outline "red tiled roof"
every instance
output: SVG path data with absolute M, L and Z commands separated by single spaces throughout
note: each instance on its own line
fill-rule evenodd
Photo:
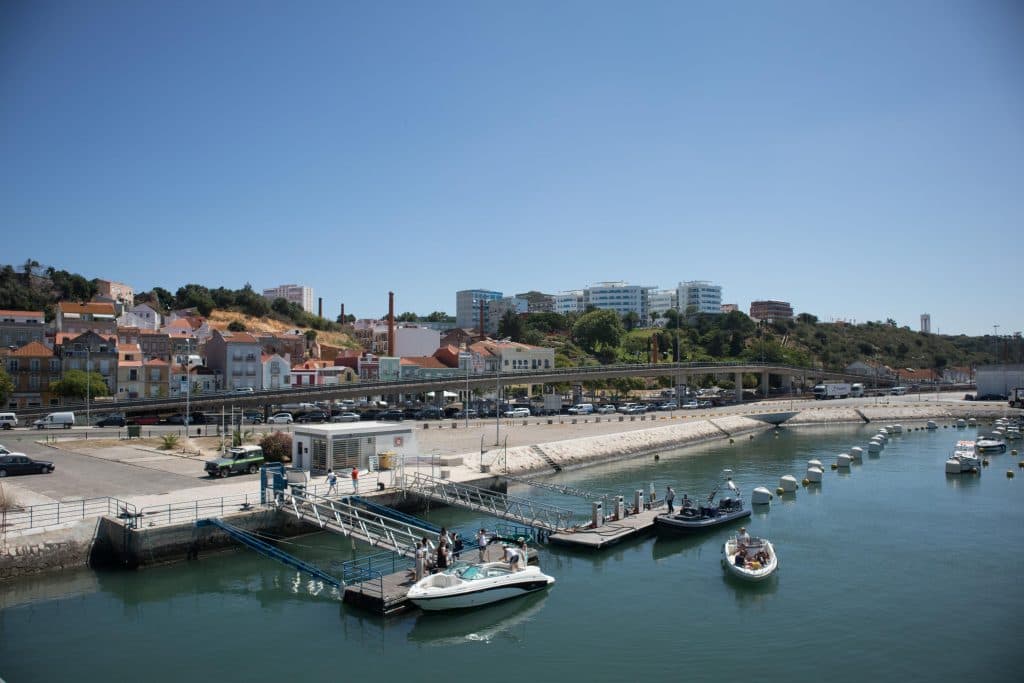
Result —
M 255 344 L 259 342 L 251 335 L 247 333 L 243 333 L 233 333 L 229 336 L 224 336 L 225 343 L 242 343 Z
M 30 311 L 12 310 L 0 309 L 0 316 L 10 316 L 33 317 L 44 318 L 44 312 L 40 311 Z
M 413 366 L 424 368 L 445 369 L 449 367 L 433 356 L 427 356 L 423 357 L 404 357 L 400 359 L 400 365 Z
M 156 358 L 145 361 L 145 365 L 164 366 L 169 364 L 168 362 L 158 358 Z
M 13 351 L 8 355 L 13 356 L 54 356 L 53 350 L 38 341 L 32 341 Z
M 91 302 L 83 304 L 65 301 L 60 301 L 58 306 L 62 313 L 74 313 L 83 314 L 88 313 L 115 316 L 115 309 L 113 303 L 103 303 Z

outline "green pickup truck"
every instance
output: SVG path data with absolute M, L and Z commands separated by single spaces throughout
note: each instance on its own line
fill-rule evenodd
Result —
M 258 446 L 242 446 L 228 449 L 224 456 L 205 463 L 205 471 L 211 477 L 226 477 L 230 474 L 242 472 L 255 473 L 265 461 L 262 449 Z

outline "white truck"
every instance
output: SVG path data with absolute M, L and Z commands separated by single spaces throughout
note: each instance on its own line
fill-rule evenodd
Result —
M 851 389 L 850 396 L 853 397 L 864 397 L 864 385 L 861 383 L 854 383 L 850 385 Z
M 1024 388 L 1012 388 L 1009 393 L 1008 400 L 1009 407 L 1024 408 Z
M 820 400 L 829 399 L 846 398 L 850 396 L 852 391 L 850 383 L 830 382 L 816 385 L 813 389 L 814 398 Z
M 547 415 L 556 415 L 562 412 L 562 399 L 560 394 L 543 394 L 543 413 Z

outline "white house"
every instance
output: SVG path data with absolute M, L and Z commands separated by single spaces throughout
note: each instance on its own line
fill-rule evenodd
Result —
M 146 303 L 144 303 L 133 306 L 116 319 L 119 327 L 132 327 L 155 331 L 160 329 L 162 322 L 162 315 Z
M 291 389 L 290 358 L 289 354 L 282 355 L 275 353 L 273 354 L 262 354 L 261 358 L 262 364 L 262 389 Z

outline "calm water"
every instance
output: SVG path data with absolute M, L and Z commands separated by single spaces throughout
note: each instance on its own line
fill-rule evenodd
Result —
M 755 680 L 814 681 L 917 680 L 1020 680 L 1022 664 L 1018 624 L 1024 613 L 1024 474 L 1010 481 L 1004 473 L 1022 458 L 1001 454 L 981 476 L 946 477 L 943 464 L 956 438 L 974 438 L 974 430 L 913 431 L 893 439 L 879 457 L 867 457 L 846 475 L 827 469 L 837 453 L 868 440 L 875 428 L 797 430 L 714 444 L 560 475 L 556 480 L 595 490 L 631 491 L 654 481 L 661 496 L 667 482 L 693 496 L 706 495 L 724 467 L 731 467 L 747 501 L 754 485 L 776 488 L 780 474 L 803 476 L 806 460 L 816 456 L 827 465 L 824 484 L 755 512 L 747 527 L 774 540 L 781 562 L 776 580 L 759 587 L 727 581 L 718 559 L 727 530 L 689 539 L 644 538 L 598 553 L 542 547 L 541 566 L 559 580 L 550 592 L 457 616 L 414 614 L 384 619 L 342 606 L 335 595 L 273 563 L 243 551 L 205 557 L 196 562 L 133 573 L 79 571 L 3 587 L 5 608 L 0 613 L 0 676 L 10 683 L 31 681 L 188 680 L 420 680 L 474 676 L 490 681 Z M 325 564 L 352 556 L 351 543 L 325 534 L 295 539 L 294 553 Z M 449 508 L 427 514 L 435 522 L 469 529 L 495 522 Z M 532 489 L 529 494 L 588 512 L 588 502 Z

